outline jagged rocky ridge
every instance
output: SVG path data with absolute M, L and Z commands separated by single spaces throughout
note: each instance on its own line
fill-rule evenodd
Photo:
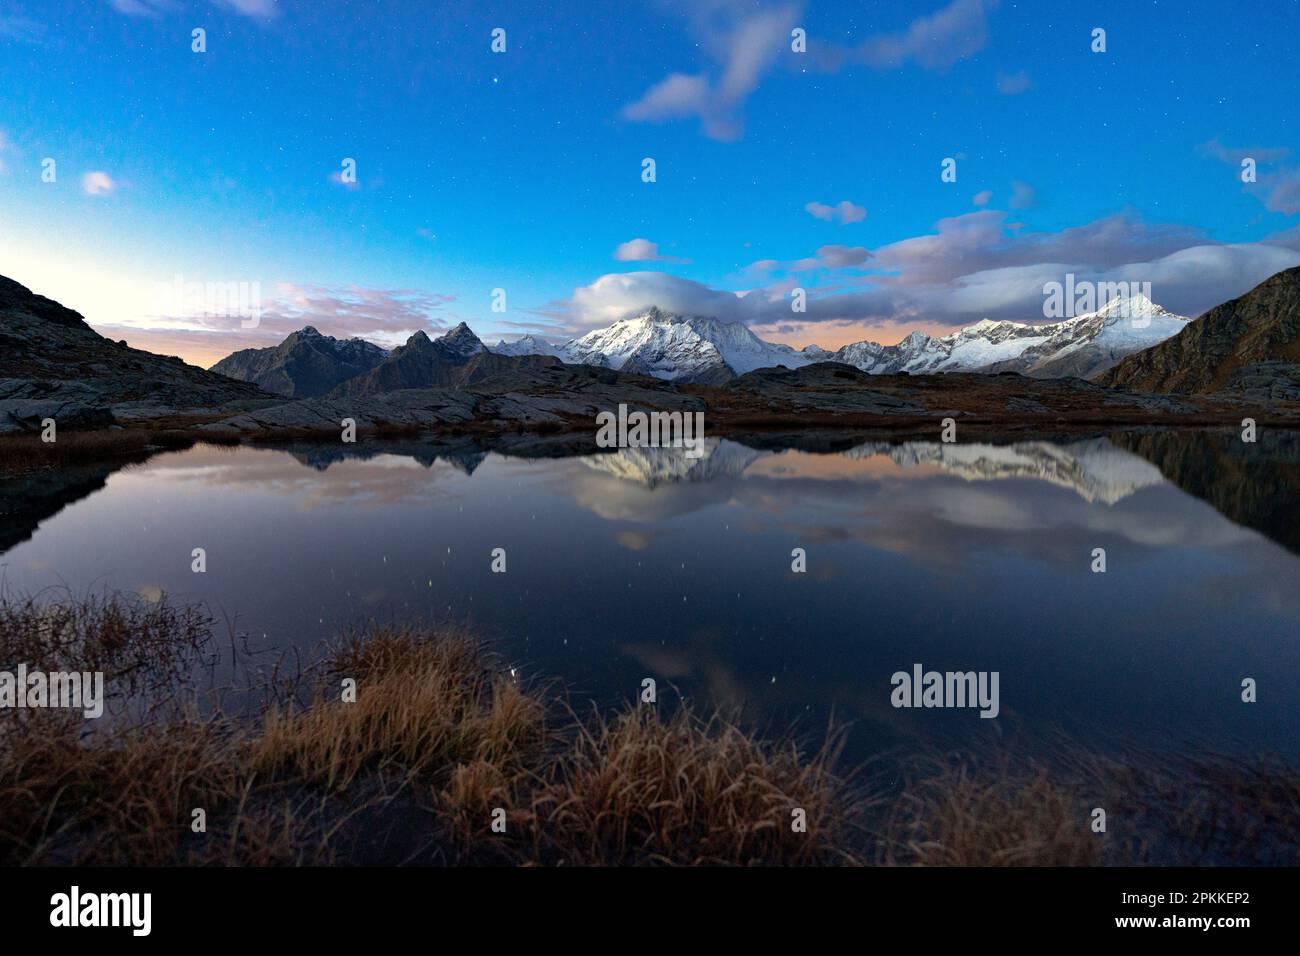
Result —
M 274 347 L 240 350 L 216 363 L 209 370 L 235 379 L 254 383 L 269 392 L 291 398 L 309 398 L 325 394 L 343 382 L 372 369 L 386 359 L 388 351 L 359 338 L 341 340 L 321 334 L 311 325 L 291 334 L 281 343 Z

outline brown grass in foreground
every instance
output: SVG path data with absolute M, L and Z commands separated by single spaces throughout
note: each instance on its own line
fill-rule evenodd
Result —
M 992 773 L 963 762 L 928 759 L 917 762 L 916 775 L 888 806 L 878 831 L 877 862 L 889 865 L 956 866 L 1097 865 L 1103 861 L 1103 840 L 1089 829 L 1086 810 L 1079 806 L 1077 796 L 1052 778 L 1047 768 L 1032 763 L 1021 769 L 1004 763 Z
M 813 750 L 757 736 L 721 716 L 632 704 L 611 714 L 574 715 L 552 685 L 521 683 L 504 662 L 464 633 L 384 626 L 349 635 L 328 650 L 309 687 L 257 714 L 237 718 L 178 705 L 92 728 L 68 712 L 0 711 L 0 863 L 156 864 L 449 863 L 632 865 L 1080 865 L 1145 862 L 1153 838 L 1182 862 L 1298 862 L 1292 835 L 1300 824 L 1300 773 L 1280 760 L 1251 766 L 1198 758 L 1173 772 L 1150 759 L 1124 761 L 1071 753 L 1051 766 L 1005 754 L 965 759 L 928 757 L 906 761 L 900 786 L 888 792 L 838 774 L 839 735 Z M 24 658 L 30 666 L 74 666 L 78 655 L 103 664 L 121 691 L 137 671 L 130 663 L 172 628 L 195 650 L 196 617 L 182 609 L 118 607 L 115 600 L 73 607 L 0 599 L 0 670 Z M 1090 832 L 1088 810 L 1099 800 L 1111 809 L 1111 835 Z M 355 703 L 341 700 L 345 679 L 358 683 Z M 196 807 L 206 811 L 206 833 L 191 829 Z M 496 809 L 505 809 L 505 833 L 491 829 Z

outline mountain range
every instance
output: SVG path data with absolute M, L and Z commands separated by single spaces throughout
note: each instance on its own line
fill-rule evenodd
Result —
M 499 342 L 493 351 L 507 355 L 546 354 L 574 364 L 588 364 L 634 372 L 683 383 L 717 384 L 759 368 L 781 366 L 794 368 L 820 361 L 845 362 L 871 374 L 1012 371 L 1035 377 L 1092 377 L 1110 368 L 1123 358 L 1178 334 L 1189 320 L 1165 310 L 1141 295 L 1113 299 L 1097 311 L 1047 325 L 985 320 L 937 338 L 916 330 L 894 346 L 862 340 L 832 352 L 813 345 L 797 351 L 790 346 L 763 341 L 742 323 L 707 317 L 675 315 L 655 308 L 558 345 L 529 335 L 515 342 Z
M 1044 325 L 984 321 L 937 338 L 916 331 L 894 346 L 861 341 L 832 352 L 812 346 L 799 350 L 761 340 L 747 326 L 710 317 L 675 315 L 656 308 L 559 345 L 532 338 L 490 349 L 463 323 L 435 338 L 420 330 L 392 352 L 358 339 L 340 341 L 307 326 L 272 348 L 240 350 L 207 371 L 104 338 L 73 311 L 0 277 L 0 431 L 34 431 L 47 416 L 73 428 L 224 415 L 239 428 L 305 428 L 352 414 L 403 428 L 430 422 L 498 419 L 555 426 L 636 396 L 676 407 L 700 394 L 678 385 L 713 386 L 706 404 L 714 415 L 768 420 L 790 414 L 800 427 L 813 427 L 811 409 L 824 416 L 916 415 L 926 408 L 963 408 L 983 414 L 1039 415 L 1055 409 L 1074 415 L 1186 414 L 1247 399 L 1300 408 L 1300 267 L 1276 274 L 1249 292 L 1188 322 L 1142 298 L 1112 300 L 1094 313 Z M 920 392 L 904 375 L 953 372 L 931 378 Z M 1002 372 L 1021 373 L 998 385 Z
M 813 345 L 800 350 L 761 339 L 742 322 L 725 322 L 713 317 L 678 315 L 655 307 L 558 345 L 532 335 L 488 349 L 464 322 L 436 339 L 419 330 L 391 353 L 360 339 L 341 340 L 322 335 L 309 325 L 275 347 L 241 350 L 213 365 L 212 371 L 256 384 L 270 392 L 292 398 L 360 396 L 407 388 L 427 388 L 464 384 L 461 369 L 483 353 L 509 357 L 540 356 L 684 384 L 719 385 L 759 368 L 796 368 L 822 361 L 843 362 L 871 374 L 1014 371 L 1034 377 L 1090 377 L 1106 370 L 1126 356 L 1177 335 L 1188 321 L 1139 296 L 1112 300 L 1096 312 L 1049 324 L 983 321 L 937 338 L 916 331 L 892 346 L 862 340 L 833 352 Z

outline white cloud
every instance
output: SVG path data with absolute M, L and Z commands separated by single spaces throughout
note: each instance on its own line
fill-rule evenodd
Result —
M 277 0 L 217 0 L 220 4 L 240 14 L 251 17 L 272 17 L 278 15 Z
M 1281 162 L 1291 156 L 1292 150 L 1287 147 L 1268 148 L 1259 146 L 1234 148 L 1225 146 L 1216 138 L 1197 147 L 1200 153 L 1234 166 L 1240 166 L 1247 158 L 1259 165 L 1257 182 L 1247 185 L 1247 190 L 1260 199 L 1268 210 L 1290 215 L 1300 212 L 1300 168 L 1267 169 L 1263 167 Z
M 173 10 L 174 6 L 171 0 L 109 0 L 111 7 L 121 13 L 132 16 L 155 16 Z
M 833 221 L 838 220 L 842 224 L 849 224 L 864 221 L 867 215 L 866 209 L 847 200 L 842 200 L 834 206 L 815 201 L 809 203 L 805 205 L 804 209 L 816 218 L 826 221 Z
M 865 247 L 836 244 L 828 244 L 818 248 L 815 256 L 799 260 L 789 266 L 790 271 L 806 271 L 814 269 L 839 269 L 860 266 L 871 258 L 871 254 Z
M 992 197 L 993 193 L 989 190 L 985 190 L 976 194 L 972 200 L 973 204 L 977 206 L 984 206 L 988 204 Z
M 118 12 L 131 16 L 146 16 L 151 17 L 179 10 L 178 4 L 173 0 L 109 0 L 110 6 Z M 277 0 L 216 0 L 218 5 L 240 15 L 258 18 L 268 18 L 278 15 Z
M 614 259 L 620 261 L 653 261 L 673 263 L 686 263 L 690 260 L 660 254 L 658 244 L 642 238 L 636 238 L 620 244 L 614 250 Z
M 1179 226 L 1148 226 L 1128 215 L 1118 215 L 1054 233 L 1023 233 L 1008 227 L 1005 211 L 986 210 L 939 222 L 937 233 L 905 239 L 876 249 L 874 255 L 859 246 L 822 246 L 813 257 L 782 263 L 771 259 L 754 262 L 747 271 L 759 286 L 731 292 L 662 272 L 612 273 L 576 290 L 552 316 L 568 330 L 581 333 L 654 305 L 676 312 L 707 315 L 777 330 L 796 322 L 814 330 L 819 323 L 843 323 L 908 330 L 919 326 L 940 330 L 985 318 L 1042 321 L 1043 285 L 1073 273 L 1080 282 L 1150 282 L 1154 301 L 1190 317 L 1249 290 L 1268 276 L 1300 264 L 1300 247 L 1290 232 L 1270 242 L 1224 245 L 1208 242 L 1195 230 Z M 811 269 L 826 269 L 828 282 L 810 288 L 806 314 L 792 315 L 788 294 L 795 274 Z M 783 272 L 777 282 L 757 278 Z
M 836 47 L 810 47 L 810 54 L 815 54 L 815 60 L 822 69 L 838 70 L 847 62 L 859 62 L 879 70 L 894 69 L 910 64 L 929 70 L 942 71 L 982 50 L 988 40 L 987 12 L 997 6 L 997 0 L 954 0 L 932 14 L 916 19 L 903 31 L 876 36 L 851 49 Z
M 625 107 L 621 114 L 627 119 L 640 122 L 657 122 L 697 116 L 707 137 L 722 141 L 735 141 L 744 131 L 743 106 L 787 44 L 790 32 L 798 19 L 799 7 L 787 6 L 753 12 L 728 0 L 701 0 L 691 7 L 693 34 L 700 36 L 712 68 L 698 74 L 673 73 L 647 90 L 639 100 Z
M 1012 181 L 1013 194 L 1009 202 L 1010 209 L 1029 209 L 1036 205 L 1037 197 L 1035 188 L 1029 184 L 1018 181 Z
M 80 181 L 84 192 L 92 196 L 106 195 L 116 189 L 118 184 L 104 171 L 93 171 L 84 175 Z

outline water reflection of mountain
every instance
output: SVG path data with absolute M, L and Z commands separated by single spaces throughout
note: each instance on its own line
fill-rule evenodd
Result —
M 1257 531 L 1296 553 L 1300 553 L 1300 432 L 1264 430 L 1254 443 L 1243 442 L 1236 430 L 1196 433 L 1194 442 L 1178 432 L 1153 432 L 1113 435 L 1113 443 L 1152 462 L 1164 476 L 1184 491 L 1203 500 L 1236 523 Z
M 910 442 L 897 445 L 873 443 L 860 446 L 842 454 L 857 459 L 886 455 L 903 468 L 932 465 L 968 480 L 1034 479 L 1071 489 L 1086 501 L 1113 504 L 1145 487 L 1160 484 L 1164 479 L 1160 471 L 1146 460 L 1117 448 L 1105 438 L 1062 445 L 1039 442 L 1023 442 L 1007 445 Z
M 110 476 L 128 463 L 123 462 L 103 465 L 82 465 L 54 472 L 45 472 L 14 478 L 0 478 L 0 555 L 29 539 L 43 521 L 56 515 L 66 507 L 102 489 Z
M 884 456 L 903 469 L 932 466 L 970 481 L 989 481 L 1013 479 L 1040 480 L 1075 491 L 1085 501 L 1112 504 L 1141 489 L 1164 482 L 1161 471 L 1145 459 L 1116 447 L 1103 438 L 1063 445 L 1040 442 L 1024 442 L 1008 445 L 920 442 L 863 444 L 837 454 L 854 462 Z M 755 461 L 775 454 L 755 450 L 728 440 L 707 440 L 702 457 L 689 459 L 682 450 L 671 448 L 638 448 L 582 458 L 583 464 L 595 470 L 652 488 L 665 483 L 696 482 L 741 476 Z
M 687 457 L 686 450 L 677 448 L 629 448 L 601 454 L 584 456 L 580 461 L 591 469 L 652 488 L 664 483 L 703 482 L 740 475 L 756 460 L 768 454 L 728 440 L 706 439 L 699 450 L 699 458 Z
M 970 481 L 1037 480 L 1072 490 L 1087 502 L 1111 505 L 1164 479 L 1206 502 L 1235 523 L 1257 531 L 1300 554 L 1300 433 L 1264 431 L 1256 444 L 1243 443 L 1235 432 L 1158 431 L 1114 434 L 1109 437 L 1071 443 L 1019 442 L 1010 445 L 869 442 L 842 452 L 807 455 L 810 460 L 868 461 L 881 455 L 903 470 L 934 468 Z M 442 461 L 467 476 L 473 475 L 490 452 L 513 458 L 554 458 L 578 456 L 584 471 L 615 480 L 615 485 L 593 486 L 586 493 L 599 497 L 623 482 L 652 492 L 668 485 L 700 487 L 710 482 L 725 484 L 746 480 L 745 473 L 761 460 L 779 460 L 779 452 L 758 450 L 729 440 L 707 439 L 698 458 L 688 458 L 682 448 L 643 448 L 591 454 L 589 446 L 575 446 L 535 437 L 519 436 L 504 447 L 498 442 L 490 450 L 467 440 L 452 442 L 362 442 L 355 445 L 294 444 L 277 448 L 305 468 L 324 473 L 338 463 L 394 456 L 415 461 L 427 469 Z M 140 459 L 123 459 L 16 477 L 0 477 L 0 554 L 30 538 L 40 523 L 104 487 L 110 476 Z M 764 472 L 767 478 L 798 478 L 797 472 L 783 467 Z

